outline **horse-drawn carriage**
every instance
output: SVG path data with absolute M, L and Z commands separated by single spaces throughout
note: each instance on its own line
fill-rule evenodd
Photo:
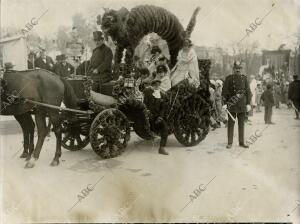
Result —
M 131 127 L 141 139 L 151 140 L 156 136 L 151 130 L 149 119 L 150 112 L 141 100 L 133 94 L 126 94 L 124 86 L 130 87 L 132 83 L 123 84 L 125 79 L 104 84 L 101 88 L 102 93 L 95 94 L 91 90 L 91 81 L 88 77 L 77 75 L 65 80 L 50 72 L 42 70 L 13 71 L 8 74 L 4 74 L 4 78 L 1 82 L 1 115 L 14 115 L 22 128 L 24 136 L 24 150 L 21 157 L 31 159 L 25 167 L 34 167 L 34 160 L 38 159 L 47 132 L 45 123 L 46 115 L 50 117 L 57 140 L 55 156 L 51 164 L 58 165 L 61 154 L 61 145 L 65 148 L 72 151 L 81 150 L 90 143 L 94 151 L 103 158 L 111 158 L 120 155 L 125 149 L 130 138 Z M 171 68 L 175 66 L 178 52 L 183 45 L 185 38 L 189 37 L 194 27 L 196 18 L 199 8 L 195 10 L 185 31 L 176 16 L 162 8 L 154 6 L 138 6 L 130 11 L 123 8 L 118 11 L 112 10 L 106 11 L 99 23 L 106 36 L 110 36 L 117 46 L 114 59 L 115 65 L 119 65 L 126 45 L 125 63 L 129 66 L 133 64 L 133 51 L 142 37 L 148 33 L 155 32 L 168 42 L 171 57 L 170 64 Z M 209 91 L 209 78 L 210 60 L 199 60 L 200 78 L 200 87 L 191 86 L 186 79 L 172 87 L 166 94 L 167 109 L 163 117 L 168 124 L 169 134 L 174 134 L 179 143 L 185 146 L 194 146 L 200 143 L 206 136 L 209 130 L 210 116 Z M 35 115 L 38 132 L 38 139 L 34 148 L 34 124 L 31 114 Z M 76 98 L 80 98 L 79 109 L 76 104 Z M 144 20 L 140 18 L 145 11 L 147 15 Z M 134 80 L 132 75 L 129 81 L 134 83 L 138 80 Z M 63 101 L 66 107 L 60 107 Z M 152 16 L 156 14 L 160 16 Z
M 90 96 L 90 92 L 91 84 L 89 78 L 84 76 L 76 76 L 67 80 L 73 87 L 77 96 L 81 99 L 82 112 L 75 112 L 63 111 L 62 116 L 63 135 L 62 142 L 63 147 L 72 151 L 81 150 L 90 143 L 94 151 L 103 158 L 111 158 L 120 155 L 125 149 L 130 138 L 130 127 L 132 127 L 136 134 L 143 139 L 150 140 L 154 138 L 154 134 L 151 130 L 149 119 L 149 112 L 144 103 L 135 97 L 120 95 L 123 91 L 119 91 L 115 90 L 123 86 L 125 80 L 119 81 L 115 81 L 102 85 L 101 89 L 103 94 L 99 94 L 97 101 Z M 197 88 L 189 84 L 186 80 L 175 86 L 166 93 L 168 108 L 163 118 L 167 121 L 169 128 L 169 134 L 174 134 L 179 143 L 185 146 L 194 146 L 200 143 L 206 136 L 209 130 L 210 107 L 208 100 L 209 93 L 208 87 L 210 60 L 200 60 L 199 63 L 200 70 L 204 78 L 201 82 L 201 86 Z
M 26 94 L 27 88 L 22 88 L 22 96 L 14 95 L 5 90 L 5 81 L 9 84 L 19 84 L 13 76 L 25 77 L 33 75 L 39 77 L 38 70 L 30 70 L 27 72 L 14 72 L 6 74 L 2 83 L 1 102 L 5 106 L 0 113 L 5 115 L 6 109 L 15 108 L 16 113 L 22 105 L 33 112 L 38 108 L 45 108 L 45 111 L 50 110 L 60 111 L 56 115 L 62 125 L 62 146 L 67 149 L 73 151 L 81 150 L 90 143 L 94 151 L 103 158 L 111 158 L 120 155 L 125 149 L 130 138 L 131 130 L 131 126 L 136 134 L 143 139 L 149 140 L 153 139 L 155 135 L 151 130 L 149 119 L 150 113 L 143 102 L 132 95 L 123 96 L 124 79 L 117 81 L 113 81 L 103 85 L 101 89 L 104 94 L 99 93 L 95 96 L 91 96 L 90 93 L 92 82 L 88 76 L 75 76 L 63 81 L 71 85 L 75 93 L 80 100 L 80 108 L 72 109 L 53 105 L 49 103 L 41 102 L 26 98 Z M 209 81 L 209 74 L 210 60 L 201 60 L 199 65 L 202 76 L 201 85 L 197 88 L 191 85 L 185 80 L 170 89 L 166 94 L 168 107 L 164 115 L 169 127 L 169 134 L 174 134 L 179 143 L 185 146 L 194 146 L 200 143 L 206 136 L 209 130 L 210 106 L 208 101 L 209 97 L 208 85 Z M 49 72 L 42 70 L 48 74 L 41 74 L 48 77 Z M 32 89 L 28 89 L 29 94 L 32 94 Z M 13 102 L 6 102 L 13 97 Z M 27 105 L 33 105 L 32 109 Z M 20 111 L 26 110 L 22 107 Z M 51 76 L 56 76 L 53 72 Z M 10 106 L 6 107 L 5 103 Z

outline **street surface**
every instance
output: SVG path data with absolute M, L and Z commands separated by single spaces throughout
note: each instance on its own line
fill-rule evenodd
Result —
M 246 140 L 256 133 L 260 135 L 247 150 L 237 146 L 237 124 L 235 128 L 234 147 L 230 150 L 226 149 L 227 138 L 225 126 L 209 133 L 205 140 L 195 147 L 182 147 L 171 135 L 166 148 L 170 155 L 166 156 L 157 154 L 158 138 L 155 142 L 155 147 L 151 141 L 143 141 L 132 132 L 130 143 L 122 155 L 114 159 L 103 160 L 93 152 L 89 145 L 81 151 L 73 152 L 64 149 L 58 168 L 50 166 L 55 150 L 55 137 L 54 133 L 47 137 L 39 159 L 34 168 L 24 169 L 25 161 L 19 158 L 22 152 L 22 134 L 21 129 L 13 117 L 1 117 L 0 128 L 3 181 L 3 223 L 36 222 L 184 222 L 200 221 L 221 222 L 254 221 L 269 222 L 292 221 L 300 224 L 300 120 L 294 120 L 294 111 L 283 105 L 281 109 L 274 109 L 273 121 L 277 124 L 266 127 L 263 121 L 263 112 L 255 113 L 250 119 L 252 123 L 246 125 Z

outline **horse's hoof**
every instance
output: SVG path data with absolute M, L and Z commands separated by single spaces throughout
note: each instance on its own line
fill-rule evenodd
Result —
M 27 158 L 28 157 L 28 153 L 27 152 L 23 152 L 20 157 L 21 158 Z
M 25 166 L 25 168 L 33 168 L 35 165 L 36 164 L 32 161 L 28 161 Z
M 25 160 L 25 161 L 29 161 L 31 158 L 30 154 L 29 156 L 28 154 Z
M 59 165 L 59 161 L 57 160 L 53 160 L 50 165 L 53 166 L 58 166 Z

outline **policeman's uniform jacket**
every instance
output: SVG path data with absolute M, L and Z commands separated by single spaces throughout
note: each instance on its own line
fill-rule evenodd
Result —
M 50 71 L 53 71 L 54 67 L 54 63 L 51 57 L 47 56 L 44 59 L 40 57 L 38 57 L 35 61 L 35 67 L 36 67 Z
M 74 70 L 74 68 L 70 63 L 66 63 L 65 66 L 63 63 L 59 62 L 60 63 L 56 63 L 54 67 L 54 72 L 58 75 L 62 77 L 66 77 L 72 74 L 73 74 Z
M 222 91 L 222 95 L 224 104 L 227 104 L 227 108 L 230 112 L 239 113 L 247 112 L 247 104 L 250 104 L 252 95 L 247 77 L 244 75 L 232 75 L 234 74 L 227 76 L 224 82 L 223 88 Z
M 108 81 L 112 80 L 112 74 L 111 76 L 112 70 L 112 62 L 113 56 L 112 52 L 110 48 L 104 44 L 100 46 L 96 47 L 93 51 L 90 61 L 89 69 L 88 70 L 91 74 L 93 81 L 99 81 L 102 83 L 108 82 Z M 98 74 L 92 74 L 92 73 L 94 69 L 98 69 Z

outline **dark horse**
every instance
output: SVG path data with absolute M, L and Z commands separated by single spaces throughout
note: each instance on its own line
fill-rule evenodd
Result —
M 55 74 L 43 69 L 36 69 L 38 70 L 16 71 L 9 71 L 5 72 L 2 82 L 1 99 L 1 115 L 13 115 L 19 123 L 23 131 L 24 145 L 24 150 L 20 158 L 27 158 L 26 168 L 30 168 L 34 167 L 36 161 L 39 157 L 42 146 L 47 133 L 46 120 L 47 115 L 53 125 L 53 130 L 56 136 L 56 150 L 54 158 L 50 165 L 57 166 L 61 155 L 61 127 L 58 110 L 42 106 L 37 106 L 31 103 L 23 101 L 22 99 L 27 99 L 56 106 L 60 106 L 63 101 L 67 108 L 76 108 L 77 104 L 77 98 L 72 87 L 64 80 Z M 34 114 L 37 128 L 38 140 L 34 149 L 34 133 L 35 125 L 30 114 Z

